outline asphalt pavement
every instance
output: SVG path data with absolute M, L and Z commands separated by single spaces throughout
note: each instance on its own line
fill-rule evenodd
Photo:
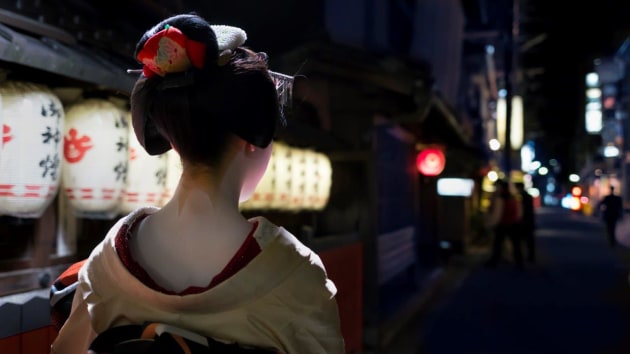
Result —
M 630 286 L 628 279 L 630 264 L 630 242 L 623 242 L 615 248 L 609 247 L 602 222 L 596 217 L 553 207 L 542 207 L 537 210 L 538 227 L 536 233 L 538 258 L 534 264 L 527 264 L 524 269 L 517 269 L 509 258 L 509 252 L 504 252 L 505 258 L 496 268 L 487 268 L 483 264 L 488 255 L 488 247 L 471 248 L 465 255 L 454 257 L 444 271 L 445 285 L 438 288 L 381 352 L 388 354 L 566 354 L 630 354 Z M 630 221 L 627 234 L 630 240 Z M 625 237 L 625 228 L 619 228 Z

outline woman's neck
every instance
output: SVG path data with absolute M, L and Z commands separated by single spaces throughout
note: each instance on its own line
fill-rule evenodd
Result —
M 181 221 L 192 224 L 211 222 L 232 222 L 243 219 L 239 209 L 239 203 L 240 183 L 235 176 L 219 176 L 209 173 L 202 173 L 198 171 L 194 173 L 187 173 L 183 174 L 172 198 L 162 209 L 171 215 L 170 219 L 174 217 Z
M 238 205 L 238 186 L 235 182 L 215 183 L 211 180 L 196 178 L 192 179 L 184 174 L 171 200 L 155 213 L 143 220 L 138 229 L 136 236 L 132 240 L 132 250 L 134 257 L 157 282 L 165 288 L 178 291 L 192 285 L 204 286 L 223 268 L 243 243 L 253 226 L 240 212 Z

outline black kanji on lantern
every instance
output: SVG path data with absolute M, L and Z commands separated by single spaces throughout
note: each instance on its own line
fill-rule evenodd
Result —
M 56 127 L 53 131 L 53 127 L 47 126 L 46 131 L 41 134 L 43 138 L 42 142 L 45 144 L 51 143 L 49 142 L 54 141 L 55 145 L 59 143 L 60 139 L 60 132 Z
M 57 106 L 54 101 L 50 101 L 47 105 L 42 105 L 41 108 L 41 115 L 44 117 L 55 117 L 59 119 L 61 118 L 61 111 L 60 107 Z
M 57 173 L 60 161 L 58 155 L 47 155 L 44 159 L 40 160 L 39 165 L 43 169 L 42 176 L 43 178 L 49 175 L 54 182 L 57 178 Z
M 122 137 L 120 137 L 118 142 L 116 142 L 116 147 L 117 151 L 127 150 L 128 148 L 128 141 L 126 140 Z
M 120 181 L 121 180 L 126 183 L 127 171 L 127 164 L 124 162 L 120 162 L 119 164 L 114 167 L 114 171 L 116 174 L 116 181 Z
M 126 118 L 122 115 L 121 114 L 115 122 L 115 127 L 118 128 L 128 128 L 128 123 Z
M 166 185 L 166 181 L 167 173 L 166 169 L 158 169 L 155 174 L 157 184 L 161 186 L 165 186 Z

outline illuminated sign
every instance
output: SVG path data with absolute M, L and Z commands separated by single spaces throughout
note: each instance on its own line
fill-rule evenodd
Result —
M 421 151 L 417 156 L 416 162 L 417 170 L 422 174 L 426 176 L 436 176 L 440 174 L 443 170 L 445 166 L 445 157 L 441 149 L 435 148 L 428 148 Z
M 440 178 L 437 182 L 437 187 L 438 195 L 445 196 L 460 196 L 467 197 L 471 196 L 473 189 L 474 185 L 474 181 L 472 179 L 458 178 Z

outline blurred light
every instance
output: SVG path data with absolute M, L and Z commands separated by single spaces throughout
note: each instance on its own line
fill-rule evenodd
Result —
M 496 135 L 498 139 L 501 146 L 505 146 L 506 118 L 506 108 L 507 110 L 505 98 L 499 98 L 497 102 L 496 113 Z
M 600 169 L 596 169 L 594 172 L 595 175 L 597 176 L 601 176 L 602 174 L 602 170 Z
M 584 204 L 588 204 L 589 202 L 589 198 L 586 196 L 582 196 L 580 197 L 580 201 L 584 206 Z
M 501 98 L 505 98 L 507 95 L 507 90 L 505 89 L 500 89 L 498 92 L 499 97 Z
M 605 146 L 604 149 L 603 153 L 604 157 L 615 157 L 619 156 L 619 149 L 615 146 Z
M 486 45 L 485 49 L 487 54 L 494 54 L 495 50 L 494 46 L 492 45 Z
M 524 137 L 523 128 L 524 123 L 523 112 L 523 101 L 521 96 L 515 95 L 512 99 L 511 125 L 510 130 L 510 144 L 513 150 L 519 150 L 523 144 Z
M 615 101 L 615 97 L 606 97 L 603 102 L 603 107 L 606 109 L 610 109 L 614 108 L 616 100 Z
M 441 149 L 437 148 L 426 148 L 418 153 L 416 160 L 416 166 L 418 171 L 424 175 L 429 176 L 436 176 L 440 174 L 444 169 L 445 165 L 445 156 Z
M 523 143 L 523 107 L 522 98 L 519 96 L 513 96 L 511 101 L 512 103 L 511 122 L 510 127 L 510 147 L 515 150 L 519 149 Z M 496 126 L 497 136 L 502 147 L 505 146 L 505 141 L 507 130 L 507 124 L 506 120 L 507 110 L 505 95 L 500 93 L 500 97 L 497 102 L 496 115 Z
M 543 198 L 544 204 L 547 205 L 558 205 L 559 201 L 554 195 L 549 194 L 545 194 Z
M 543 166 L 538 169 L 538 174 L 543 176 L 548 174 L 549 171 L 548 171 L 547 167 L 546 167 Z
M 529 168 L 531 165 L 535 156 L 535 152 L 533 147 L 529 144 L 525 144 L 521 149 L 521 169 L 524 171 L 529 171 Z
M 586 92 L 586 96 L 589 98 L 593 99 L 600 98 L 601 96 L 601 89 L 597 88 L 589 88 Z
M 585 128 L 588 133 L 595 134 L 601 132 L 603 124 L 602 116 L 602 112 L 599 110 L 587 110 L 585 113 Z
M 579 175 L 575 174 L 570 174 L 568 178 L 570 182 L 576 183 L 580 181 L 580 179 Z
M 572 197 L 571 199 L 570 197 L 570 209 L 575 211 L 580 210 L 582 206 L 580 198 L 576 197 Z
M 586 109 L 590 111 L 596 110 L 595 111 L 601 110 L 602 106 L 601 102 L 597 101 L 593 101 L 595 102 L 588 102 L 586 105 Z
M 550 159 L 549 164 L 554 167 L 558 165 L 558 161 L 555 159 Z
M 581 209 L 582 205 L 580 198 L 567 194 L 562 198 L 561 205 L 564 208 L 576 211 Z
M 581 196 L 582 192 L 582 188 L 579 186 L 573 186 L 571 189 L 571 194 L 574 196 Z
M 529 166 L 529 171 L 534 171 L 541 167 L 541 162 L 539 161 L 532 161 Z
M 499 150 L 501 146 L 500 142 L 496 139 L 490 139 L 489 143 L 488 143 L 491 150 L 493 151 L 497 151 Z
M 493 182 L 497 181 L 499 177 L 496 171 L 489 171 L 487 175 L 488 179 Z
M 467 197 L 471 196 L 474 186 L 474 182 L 472 179 L 458 178 L 440 178 L 437 182 L 437 187 L 438 195 L 445 196 L 460 196 Z
M 540 196 L 540 191 L 536 188 L 530 188 L 527 190 L 530 195 L 535 198 Z
M 561 201 L 561 205 L 563 208 L 570 209 L 571 202 L 570 201 L 573 197 L 569 194 L 568 194 L 564 196 Z
M 546 188 L 547 192 L 551 192 L 550 193 L 554 191 L 555 189 L 555 184 L 551 183 L 547 183 Z
M 599 85 L 599 77 L 597 73 L 593 72 L 586 74 L 586 85 L 589 87 L 595 87 Z

